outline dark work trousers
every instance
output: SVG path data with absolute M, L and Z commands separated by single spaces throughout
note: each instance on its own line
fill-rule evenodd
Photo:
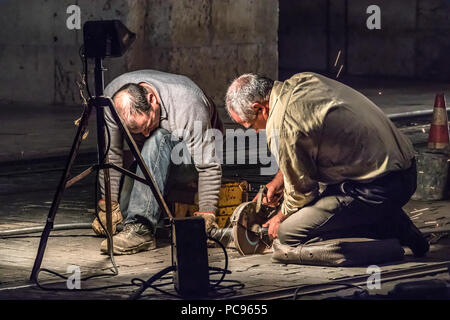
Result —
M 415 191 L 417 175 L 414 159 L 410 168 L 406 170 L 391 172 L 368 183 L 360 183 L 353 181 L 346 181 L 340 184 L 330 185 L 311 203 L 290 216 L 282 222 L 278 230 L 278 238 L 282 244 L 293 246 L 331 239 L 340 238 L 362 237 L 379 239 L 395 237 L 395 228 L 392 217 L 402 211 L 402 207 L 407 203 Z

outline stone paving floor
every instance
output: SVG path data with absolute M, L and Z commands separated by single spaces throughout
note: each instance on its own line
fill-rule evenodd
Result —
M 107 273 L 108 277 L 92 279 L 82 282 L 83 288 L 89 288 L 130 283 L 134 277 L 145 279 L 171 264 L 170 247 L 166 230 L 161 230 L 161 240 L 156 251 L 144 252 L 129 256 L 116 256 L 115 260 L 120 274 L 112 277 L 112 266 L 109 256 L 100 253 L 99 246 L 103 238 L 96 237 L 90 229 L 83 230 L 53 231 L 49 240 L 42 267 L 61 273 L 70 275 L 67 267 L 74 265 L 79 267 L 82 277 L 96 274 Z M 28 170 L 18 167 L 2 168 L 0 175 L 0 215 L 1 219 L 0 231 L 18 228 L 42 225 L 45 221 L 61 171 L 61 162 L 43 162 L 34 165 Z M 246 286 L 236 289 L 235 295 L 246 295 L 283 288 L 330 281 L 350 277 L 366 275 L 366 267 L 350 268 L 339 268 L 275 264 L 270 261 L 270 249 L 266 254 L 242 257 L 233 249 L 227 249 L 229 257 L 229 269 L 232 273 L 226 276 L 226 281 L 238 281 Z M 69 291 L 46 291 L 30 285 L 29 278 L 41 233 L 0 238 L 0 299 L 127 299 L 137 288 L 130 286 L 99 291 L 81 292 Z M 91 176 L 69 188 L 65 194 L 56 218 L 55 224 L 82 222 L 91 223 L 93 216 L 93 177 Z M 450 226 L 450 201 L 440 201 L 428 202 L 412 201 L 404 207 L 418 226 L 424 230 L 439 226 Z M 415 259 L 407 248 L 405 261 L 380 266 L 382 271 L 406 268 L 450 260 L 450 242 L 446 233 L 440 238 L 433 236 L 435 242 L 427 258 Z M 210 266 L 220 267 L 224 265 L 223 252 L 218 248 L 208 248 Z M 65 281 L 46 273 L 41 273 L 39 279 L 48 285 L 60 288 L 66 285 Z M 141 299 L 175 299 L 175 297 L 148 289 Z M 77 162 L 76 170 L 81 171 L 91 159 L 87 158 Z M 175 295 L 173 284 L 162 288 Z M 224 176 L 231 176 L 235 171 L 224 168 Z M 229 295 L 223 296 L 211 296 L 210 299 L 233 298 Z M 225 282 L 223 286 L 237 284 L 232 282 Z M 223 294 L 228 293 L 225 288 L 217 293 Z M 252 177 L 251 171 L 243 174 Z M 218 274 L 211 278 L 218 279 Z
M 52 106 L 34 106 L 0 103 L 1 124 L 0 136 L 0 231 L 41 225 L 45 222 L 65 160 L 76 132 L 73 121 L 81 115 L 82 107 Z M 129 256 L 117 256 L 115 260 L 119 271 L 118 276 L 112 276 L 111 263 L 109 257 L 100 253 L 99 246 L 103 239 L 95 236 L 90 229 L 64 231 L 53 231 L 49 240 L 42 267 L 65 274 L 71 264 L 80 267 L 82 277 L 106 272 L 110 276 L 83 281 L 82 288 L 122 284 L 129 284 L 133 277 L 145 279 L 171 264 L 169 243 L 165 231 L 161 230 L 162 240 L 156 250 Z M 262 255 L 241 257 L 234 249 L 228 249 L 230 274 L 225 277 L 226 281 L 239 281 L 245 287 L 234 287 L 237 296 L 307 284 L 319 283 L 366 274 L 366 268 L 335 268 L 273 264 L 270 260 L 270 251 Z M 81 292 L 45 291 L 30 284 L 29 278 L 40 238 L 40 233 L 0 238 L 0 299 L 126 299 L 137 288 L 131 286 L 98 291 Z M 380 266 L 383 271 L 437 263 L 450 260 L 450 244 L 448 233 L 433 234 L 433 228 L 449 227 L 450 223 L 450 200 L 428 202 L 410 201 L 404 208 L 419 228 L 428 233 L 433 243 L 428 258 L 414 259 L 407 248 L 405 261 Z M 438 83 L 414 84 L 385 81 L 383 85 L 355 80 L 354 85 L 380 106 L 387 114 L 415 110 L 431 109 L 436 92 L 448 92 L 448 85 Z M 82 222 L 89 223 L 93 220 L 94 197 L 94 177 L 90 176 L 68 189 L 65 194 L 56 218 L 55 224 Z M 260 184 L 266 183 L 272 177 L 259 175 L 258 166 L 224 166 L 224 177 L 248 180 L 252 185 L 250 197 L 254 194 Z M 75 173 L 87 168 L 95 159 L 95 130 L 91 129 L 89 137 L 82 143 L 81 152 L 74 169 Z M 426 139 L 429 126 L 426 120 L 401 129 L 419 147 Z M 210 248 L 208 250 L 210 266 L 222 267 L 224 263 L 223 254 L 219 248 Z M 38 279 L 50 286 L 65 287 L 65 281 L 42 272 Z M 148 288 L 142 298 L 162 300 L 176 298 Z M 227 128 L 236 127 L 220 109 Z M 175 293 L 173 285 L 163 287 L 170 293 Z M 231 295 L 209 297 L 213 299 L 231 298 Z M 224 285 L 233 285 L 235 282 L 225 282 Z M 222 289 L 221 295 L 229 291 Z M 342 294 L 350 291 L 342 289 Z

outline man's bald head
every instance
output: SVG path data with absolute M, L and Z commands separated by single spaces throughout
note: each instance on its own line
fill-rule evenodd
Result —
M 123 86 L 113 95 L 113 99 L 117 110 L 123 120 L 128 127 L 132 129 L 136 127 L 134 119 L 139 115 L 147 114 L 150 108 L 147 98 L 147 90 L 143 86 L 136 84 L 132 83 L 128 83 Z

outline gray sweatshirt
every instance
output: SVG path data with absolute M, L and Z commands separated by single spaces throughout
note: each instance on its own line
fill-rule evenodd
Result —
M 211 120 L 215 114 L 215 107 L 196 84 L 187 77 L 153 70 L 141 70 L 123 74 L 112 81 L 104 90 L 104 95 L 111 97 L 125 84 L 145 82 L 155 88 L 161 100 L 161 114 L 160 127 L 167 130 L 180 140 L 184 142 L 190 152 L 198 174 L 198 195 L 200 211 L 217 212 L 219 194 L 221 183 L 221 169 L 220 160 L 215 157 L 215 148 L 214 141 L 205 136 L 205 131 L 211 129 Z M 111 143 L 108 155 L 110 163 L 121 166 L 124 146 L 124 139 L 108 108 L 105 108 L 105 119 L 111 135 Z M 118 201 L 119 186 L 121 174 L 115 170 L 110 169 L 110 175 L 112 200 Z M 102 170 L 100 176 L 101 194 L 104 195 L 104 184 Z

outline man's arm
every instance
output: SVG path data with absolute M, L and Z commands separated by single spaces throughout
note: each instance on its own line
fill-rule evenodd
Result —
M 274 239 L 278 237 L 278 229 L 280 225 L 287 217 L 288 216 L 284 215 L 280 210 L 279 212 L 263 225 L 263 227 L 267 227 L 268 229 L 268 233 L 271 238 Z
M 310 178 L 310 174 L 315 174 L 316 166 L 310 151 L 304 147 L 300 137 L 295 137 L 289 136 L 279 140 L 277 153 L 280 157 L 277 159 L 280 169 L 273 181 L 273 186 L 280 186 L 280 177 L 283 177 L 284 197 L 281 209 L 278 213 L 262 226 L 267 227 L 270 237 L 275 238 L 278 236 L 278 229 L 281 223 L 294 213 L 312 201 L 316 197 L 318 189 L 318 183 Z
M 222 172 L 219 158 L 216 155 L 215 141 L 212 136 L 219 134 L 221 139 L 222 137 L 219 130 L 211 129 L 210 112 L 206 103 L 200 96 L 190 95 L 185 98 L 185 103 L 191 106 L 192 112 L 180 114 L 177 118 L 178 122 L 177 124 L 178 128 L 184 128 L 183 139 L 192 158 L 198 174 L 198 187 L 199 211 L 206 212 L 216 213 L 218 209 L 218 202 L 221 183 Z
M 205 164 L 200 165 L 196 165 L 197 170 L 199 173 L 198 191 L 199 199 L 199 211 L 206 212 L 211 212 L 216 214 L 218 210 L 218 204 L 222 173 L 220 164 L 219 163 L 205 165 Z
M 318 193 L 318 183 L 310 177 L 316 175 L 317 169 L 313 154 L 312 141 L 307 137 L 298 134 L 292 136 L 286 137 L 284 141 L 280 141 L 280 159 L 279 166 L 284 175 L 284 200 L 280 211 L 285 215 L 289 216 L 314 200 Z
M 283 194 L 284 186 L 284 179 L 281 170 L 278 170 L 278 171 L 274 178 L 266 185 L 267 191 L 266 195 L 263 196 L 262 203 L 266 205 L 273 206 L 277 206 Z M 256 195 L 253 200 L 254 201 L 258 200 L 257 199 L 258 195 Z

